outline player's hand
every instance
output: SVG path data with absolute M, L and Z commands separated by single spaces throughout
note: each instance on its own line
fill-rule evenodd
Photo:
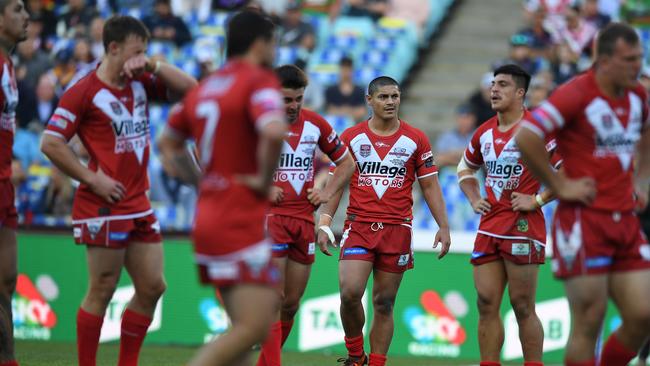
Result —
M 147 56 L 143 55 L 138 55 L 127 60 L 124 64 L 122 71 L 123 75 L 130 79 L 132 79 L 140 75 L 145 71 L 150 71 L 154 69 L 155 65 L 155 61 L 150 60 Z
M 439 243 L 442 245 L 440 254 L 438 255 L 438 259 L 441 259 L 448 253 L 451 243 L 449 228 L 440 228 L 436 234 L 434 241 L 433 248 L 436 249 Z
M 487 214 L 490 211 L 491 207 L 490 203 L 485 198 L 481 198 L 481 199 L 475 201 L 471 203 L 473 209 L 475 213 L 483 215 Z
M 560 200 L 579 202 L 585 205 L 590 205 L 596 197 L 597 190 L 596 187 L 596 183 L 594 179 L 587 177 L 573 179 L 562 177 L 559 187 L 555 193 Z
M 119 182 L 106 175 L 101 169 L 98 169 L 91 181 L 88 184 L 89 188 L 96 194 L 109 203 L 114 204 L 123 199 L 126 193 L 125 187 Z
M 307 196 L 307 197 L 310 203 L 315 206 L 318 206 L 324 203 L 328 202 L 330 197 L 326 197 L 323 190 L 321 190 L 317 188 L 311 188 L 307 190 L 308 195 Z
M 261 176 L 257 175 L 239 175 L 234 178 L 236 182 L 243 185 L 247 187 L 259 195 L 263 197 L 268 197 L 270 188 L 271 186 L 270 182 L 265 181 Z
M 277 205 L 281 203 L 284 198 L 284 193 L 282 187 L 272 186 L 269 191 L 269 201 L 273 204 Z
M 512 211 L 535 211 L 539 206 L 535 198 L 535 195 L 530 195 L 524 194 L 517 192 L 512 192 L 511 197 Z
M 332 253 L 329 251 L 330 247 L 336 248 L 338 247 L 336 243 L 330 240 L 330 239 L 327 233 L 321 229 L 318 229 L 317 234 L 317 244 L 319 247 L 320 251 L 324 254 L 328 256 L 332 256 Z
M 635 180 L 635 186 L 636 206 L 635 208 L 637 212 L 643 212 L 648 205 L 649 195 L 649 188 L 648 181 L 642 182 Z

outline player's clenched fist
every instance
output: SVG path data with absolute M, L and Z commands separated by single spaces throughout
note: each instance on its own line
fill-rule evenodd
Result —
M 92 180 L 88 184 L 92 191 L 109 203 L 113 204 L 123 199 L 126 193 L 125 187 L 119 182 L 109 177 L 99 168 Z

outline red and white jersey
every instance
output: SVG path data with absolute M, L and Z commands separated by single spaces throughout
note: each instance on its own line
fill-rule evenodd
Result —
M 309 203 L 306 191 L 314 186 L 314 158 L 317 147 L 331 159 L 335 164 L 346 156 L 348 149 L 340 140 L 337 134 L 326 120 L 313 111 L 302 109 L 296 121 L 290 125 L 284 143 L 278 167 L 274 175 L 274 185 L 283 189 L 284 197 L 280 205 L 272 205 L 270 214 L 289 216 L 303 219 L 313 223 L 313 214 L 315 207 Z
M 230 62 L 207 78 L 186 96 L 182 104 L 173 110 L 170 116 L 166 132 L 180 139 L 193 139 L 198 145 L 203 174 L 201 181 L 193 237 L 196 253 L 204 255 L 222 255 L 240 250 L 264 240 L 264 219 L 270 205 L 266 196 L 262 197 L 236 180 L 239 175 L 256 175 L 258 171 L 257 147 L 259 138 L 258 131 L 269 121 L 285 120 L 284 105 L 279 83 L 272 71 L 240 60 Z
M 617 99 L 612 99 L 606 96 L 600 91 L 595 79 L 595 73 L 593 69 L 576 77 L 558 88 L 540 107 L 533 111 L 532 117 L 523 122 L 522 127 L 527 128 L 542 137 L 555 133 L 559 154 L 564 158 L 563 167 L 566 174 L 569 178 L 591 177 L 597 182 L 597 193 L 591 208 L 612 211 L 630 211 L 634 209 L 633 160 L 636 144 L 640 138 L 642 129 L 647 128 L 648 110 L 646 93 L 641 85 L 626 91 L 624 95 Z
M 135 79 L 129 81 L 123 89 L 117 89 L 106 84 L 98 78 L 95 70 L 64 93 L 48 124 L 44 133 L 62 138 L 68 142 L 76 133 L 91 157 L 87 167 L 94 172 L 100 169 L 107 175 L 123 184 L 126 190 L 125 198 L 115 204 L 110 204 L 92 192 L 88 186 L 81 184 L 75 195 L 72 214 L 73 220 L 80 220 L 108 216 L 126 218 L 144 217 L 152 212 L 146 193 L 149 187 L 147 171 L 149 155 L 150 130 L 148 116 L 148 101 L 153 100 L 165 100 L 167 91 L 163 83 L 152 74 L 146 73 Z
M 520 152 L 515 142 L 514 136 L 517 126 L 513 126 L 506 131 L 500 131 L 498 117 L 494 116 L 479 127 L 474 133 L 469 145 L 464 153 L 464 159 L 470 167 L 477 169 L 484 167 L 486 175 L 485 182 L 486 199 L 492 207 L 487 214 L 481 217 L 478 233 L 503 238 L 528 238 L 543 244 L 546 238 L 545 223 L 541 208 L 531 212 L 516 212 L 512 210 L 511 195 L 513 191 L 528 195 L 536 194 L 540 189 L 540 184 L 522 162 Z M 551 160 L 554 167 L 558 167 L 560 162 L 557 154 L 552 154 L 555 147 L 555 141 L 551 139 L 547 143 L 546 148 L 551 154 Z M 522 119 L 527 119 L 531 117 L 530 112 L 526 110 Z
M 6 57 L 0 53 L 0 79 L 2 90 L 0 94 L 0 106 L 2 110 L 0 113 L 0 179 L 9 179 L 11 176 L 11 168 L 13 152 L 12 152 L 14 137 L 16 114 L 16 109 L 18 102 L 18 93 L 13 64 L 10 58 Z
M 354 157 L 357 167 L 350 181 L 350 202 L 346 213 L 356 221 L 367 222 L 378 222 L 399 224 L 412 222 L 412 186 L 416 178 L 428 177 L 438 173 L 428 139 L 423 132 L 400 120 L 399 130 L 389 136 L 379 136 L 371 131 L 366 121 L 347 129 L 341 136 L 341 140 L 348 146 Z

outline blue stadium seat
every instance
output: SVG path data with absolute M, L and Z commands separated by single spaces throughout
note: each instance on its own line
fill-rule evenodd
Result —
M 382 67 L 388 63 L 390 56 L 390 54 L 386 51 L 374 49 L 369 49 L 361 54 L 361 60 L 364 65 L 378 67 Z
M 350 35 L 367 39 L 373 37 L 375 33 L 375 25 L 371 19 L 362 17 L 355 17 L 339 16 L 334 22 L 332 29 L 332 33 L 338 35 Z
M 308 74 L 309 78 L 315 80 L 324 87 L 335 84 L 337 82 L 339 73 L 339 66 L 336 64 L 316 64 L 308 66 Z
M 147 54 L 151 56 L 158 55 L 163 55 L 168 62 L 173 62 L 176 58 L 176 47 L 174 43 L 165 41 L 150 41 L 147 51 Z
M 345 115 L 340 115 L 328 114 L 324 116 L 324 117 L 331 126 L 339 135 L 348 128 L 353 126 L 355 123 L 353 119 L 349 116 Z
M 354 70 L 354 79 L 358 84 L 363 85 L 367 85 L 371 81 L 377 77 L 381 76 L 386 74 L 379 68 L 371 66 L 364 65 Z M 389 76 L 393 77 L 390 74 Z
M 297 60 L 300 53 L 300 47 L 294 47 L 286 46 L 284 47 L 278 47 L 276 50 L 276 57 L 275 64 L 278 65 L 293 64 Z

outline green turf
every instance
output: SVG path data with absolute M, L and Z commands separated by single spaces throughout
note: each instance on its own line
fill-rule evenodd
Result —
M 67 343 L 24 341 L 16 341 L 16 354 L 21 366 L 69 366 L 76 365 L 76 348 L 74 344 Z M 159 346 L 145 345 L 140 356 L 139 366 L 176 366 L 185 364 L 195 352 L 196 348 L 176 346 Z M 300 353 L 288 352 L 283 354 L 283 366 L 318 366 L 339 365 L 336 361 L 337 355 L 325 355 L 317 353 Z M 463 365 L 475 365 L 479 363 L 456 362 L 447 360 L 442 361 L 423 358 L 389 357 L 388 366 L 414 366 Z M 99 349 L 97 366 L 116 366 L 119 346 L 115 343 L 110 344 L 102 344 Z

